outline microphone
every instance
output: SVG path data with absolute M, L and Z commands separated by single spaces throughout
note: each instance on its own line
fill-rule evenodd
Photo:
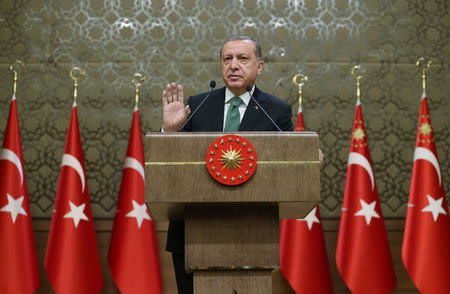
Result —
M 249 84 L 246 88 L 247 92 L 249 93 L 250 97 L 258 106 L 263 112 L 265 115 L 277 129 L 279 132 L 283 132 L 282 131 L 280 128 L 273 120 L 264 109 L 253 96 L 251 92 L 252 88 Z
M 198 110 L 210 95 L 212 91 L 215 87 L 216 86 L 216 82 L 213 80 L 211 80 L 209 88 L 210 86 L 209 92 L 206 96 L 197 107 L 186 120 L 183 124 L 178 130 L 180 132 L 192 118 Z

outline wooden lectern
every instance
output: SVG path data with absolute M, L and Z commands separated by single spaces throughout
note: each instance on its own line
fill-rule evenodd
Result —
M 194 294 L 222 293 L 233 294 L 233 289 L 242 294 L 255 293 L 272 293 L 272 271 L 279 268 L 279 218 L 303 218 L 320 199 L 319 143 L 317 134 L 312 132 L 240 132 L 236 134 L 250 141 L 257 154 L 257 166 L 254 175 L 246 182 L 237 186 L 226 186 L 213 179 L 206 167 L 206 153 L 211 143 L 219 137 L 226 136 L 228 133 L 147 133 L 145 141 L 146 202 L 155 220 L 164 220 L 185 218 L 185 254 L 186 270 L 194 272 Z

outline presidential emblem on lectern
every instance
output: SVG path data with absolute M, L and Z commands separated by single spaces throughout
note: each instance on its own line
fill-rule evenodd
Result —
M 257 157 L 256 152 L 252 144 L 246 139 L 240 136 L 234 135 L 226 135 L 218 138 L 212 142 L 207 151 L 206 156 L 206 163 L 207 169 L 211 176 L 217 181 L 223 184 L 232 186 L 242 184 L 252 177 L 256 169 L 257 163 Z

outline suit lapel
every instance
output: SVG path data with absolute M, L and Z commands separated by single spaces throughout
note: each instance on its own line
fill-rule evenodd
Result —
M 260 126 L 262 119 L 264 119 L 264 115 L 255 102 L 251 98 L 247 107 L 240 125 L 239 131 L 256 131 L 258 126 Z M 259 89 L 255 87 L 255 90 L 253 94 L 253 98 L 258 101 L 258 103 L 262 105 L 264 98 Z
M 219 132 L 223 131 L 224 110 L 225 98 L 225 86 L 217 91 L 210 97 L 209 101 L 208 101 L 210 105 L 205 109 L 208 109 L 209 113 L 208 114 L 208 120 L 211 125 L 211 131 L 215 131 Z

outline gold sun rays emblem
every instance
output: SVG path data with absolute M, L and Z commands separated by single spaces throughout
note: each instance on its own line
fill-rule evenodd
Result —
M 246 138 L 235 135 L 225 135 L 214 140 L 207 149 L 205 156 L 206 166 L 209 173 L 215 181 L 228 186 L 234 186 L 239 185 L 249 180 L 255 172 L 257 165 L 257 153 L 252 144 Z
M 222 162 L 223 167 L 221 168 L 223 169 L 227 168 L 233 170 L 237 168 L 242 169 L 241 166 L 241 162 L 243 159 L 240 152 L 240 148 L 238 151 L 234 150 L 230 145 L 230 149 L 226 151 L 222 150 L 222 154 L 220 159 L 218 160 Z
M 431 125 L 426 122 L 422 124 L 421 124 L 420 128 L 418 129 L 420 129 L 420 133 L 424 135 L 429 135 L 432 131 Z
M 353 134 L 354 139 L 357 140 L 361 140 L 365 137 L 365 133 L 363 129 L 360 127 L 356 129 L 355 130 Z

